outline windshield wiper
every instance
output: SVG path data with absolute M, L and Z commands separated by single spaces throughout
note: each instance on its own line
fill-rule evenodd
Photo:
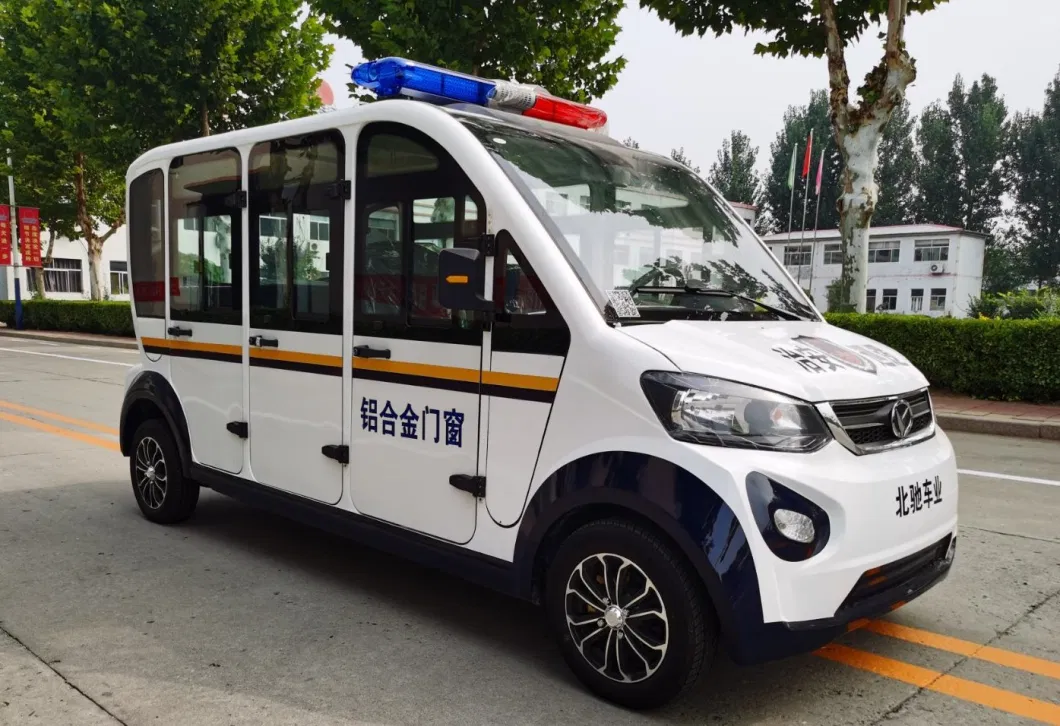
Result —
M 640 293 L 651 294 L 665 294 L 679 292 L 709 296 L 733 298 L 748 302 L 788 320 L 808 320 L 803 317 L 792 312 L 763 303 L 751 297 L 725 289 L 705 288 L 693 285 L 659 286 L 642 285 L 629 288 L 630 296 Z

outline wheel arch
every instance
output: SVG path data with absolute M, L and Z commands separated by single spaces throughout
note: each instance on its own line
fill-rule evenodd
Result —
M 122 406 L 119 429 L 119 441 L 121 453 L 127 457 L 131 454 L 132 440 L 136 430 L 144 421 L 154 418 L 162 419 L 169 426 L 177 445 L 184 475 L 188 476 L 191 459 L 190 444 L 186 419 L 178 397 L 170 384 L 163 375 L 154 371 L 144 371 L 128 386 Z
M 734 512 L 710 486 L 683 468 L 659 458 L 641 453 L 615 451 L 592 454 L 564 465 L 545 480 L 529 502 L 520 525 L 514 556 L 516 587 L 520 596 L 538 602 L 547 565 L 563 538 L 587 522 L 607 517 L 620 517 L 647 526 L 667 539 L 697 574 L 705 592 L 716 612 L 726 644 L 737 643 L 750 628 L 761 628 L 762 608 L 757 572 L 745 534 Z

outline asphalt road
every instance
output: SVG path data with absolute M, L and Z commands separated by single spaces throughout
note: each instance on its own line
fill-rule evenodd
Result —
M 262 513 L 204 490 L 197 514 L 188 524 L 169 529 L 148 523 L 138 513 L 115 437 L 125 372 L 136 352 L 0 338 L 0 724 L 299 724 L 639 724 L 1060 724 L 1060 447 L 1055 443 L 954 433 L 961 470 L 982 473 L 961 476 L 961 528 L 956 565 L 947 582 L 888 617 L 849 634 L 820 653 L 755 668 L 738 668 L 722 658 L 690 699 L 651 715 L 627 712 L 593 698 L 568 674 L 535 609 L 436 573 Z

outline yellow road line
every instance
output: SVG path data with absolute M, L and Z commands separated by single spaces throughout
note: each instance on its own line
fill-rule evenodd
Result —
M 1060 664 L 1054 662 L 943 635 L 886 621 L 869 621 L 863 625 L 864 629 L 878 634 L 992 663 L 1060 680 Z
M 0 400 L 0 408 L 5 408 L 9 410 L 49 419 L 63 423 L 65 423 L 111 435 L 117 436 L 119 433 L 117 429 L 93 422 L 78 419 L 51 412 L 33 408 L 16 403 Z
M 821 657 L 859 669 L 983 706 L 1056 726 L 1060 726 L 1060 706 L 1019 694 L 985 685 L 839 644 L 830 644 L 815 652 Z
M 32 419 L 0 411 L 0 420 L 6 421 L 75 440 L 115 451 L 120 451 L 119 443 L 81 432 L 64 428 Z

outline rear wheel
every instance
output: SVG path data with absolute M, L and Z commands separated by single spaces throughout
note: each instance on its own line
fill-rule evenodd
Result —
M 705 665 L 709 667 L 716 649 L 717 629 L 715 614 L 689 567 L 665 540 L 647 528 L 617 518 L 589 523 L 574 532 L 561 545 L 547 573 L 545 604 L 550 624 L 568 665 L 590 690 L 615 703 L 635 709 L 656 708 L 683 695 L 697 680 Z
M 163 524 L 172 524 L 186 520 L 193 512 L 196 507 L 199 495 L 199 486 L 183 477 L 178 451 L 170 429 L 163 421 L 152 419 L 142 423 L 135 432 L 130 460 L 130 474 L 135 498 L 142 513 L 150 521 Z

